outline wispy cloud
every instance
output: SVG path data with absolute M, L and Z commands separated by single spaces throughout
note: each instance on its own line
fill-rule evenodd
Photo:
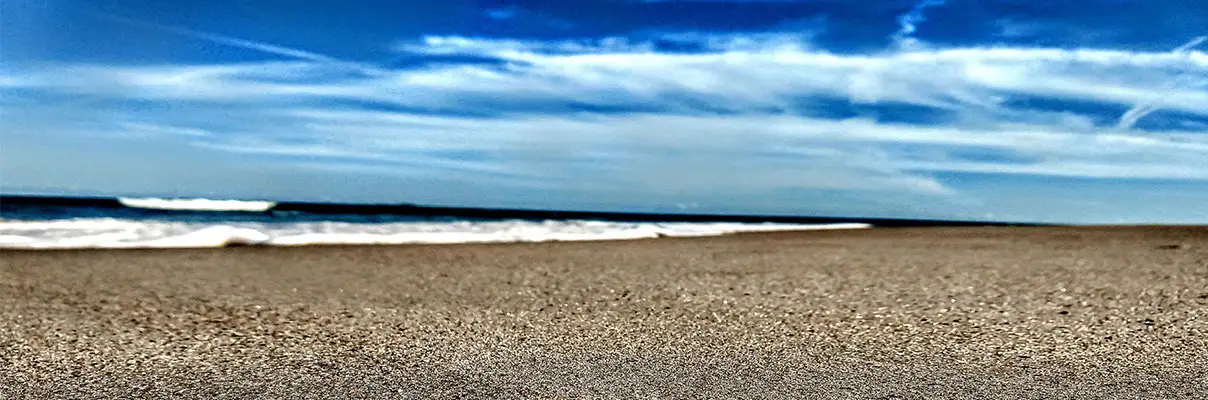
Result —
M 490 19 L 499 20 L 508 20 L 513 18 L 517 16 L 518 12 L 517 8 L 507 7 L 497 8 L 488 10 L 483 13 Z
M 918 25 L 926 21 L 926 17 L 925 12 L 927 8 L 943 6 L 947 0 L 922 0 L 917 3 L 907 12 L 897 17 L 897 21 L 899 25 L 899 29 L 894 33 L 892 37 L 900 46 L 909 47 L 917 45 L 919 42 L 913 36 L 917 30 Z
M 1167 109 L 1200 116 L 1208 115 L 1208 93 L 1188 86 L 1165 90 L 1162 85 L 1180 76 L 1196 76 L 1208 67 L 1208 56 L 1196 50 L 1178 54 L 1118 51 L 1011 48 L 977 48 L 902 52 L 876 55 L 839 55 L 780 43 L 795 43 L 799 35 L 749 42 L 697 38 L 701 51 L 688 53 L 655 52 L 653 44 L 621 38 L 586 41 L 541 42 L 454 37 L 432 37 L 400 44 L 398 50 L 422 55 L 459 54 L 498 59 L 504 64 L 445 64 L 416 69 L 393 70 L 375 77 L 347 76 L 323 63 L 266 63 L 213 66 L 148 66 L 144 67 L 64 66 L 62 71 L 31 71 L 8 80 L 13 84 L 26 84 L 49 90 L 106 95 L 244 102 L 305 100 L 319 98 L 370 100 L 403 106 L 446 110 L 473 109 L 479 112 L 548 112 L 552 106 L 569 104 L 657 111 L 698 112 L 826 112 L 825 107 L 813 110 L 807 105 L 821 97 L 865 104 L 904 104 L 974 116 L 993 116 L 1027 109 L 1015 99 L 1042 98 L 1051 101 L 1085 102 L 1108 108 L 1127 108 L 1155 97 L 1167 98 Z
M 1176 48 L 1171 51 L 1177 53 L 1181 53 L 1186 52 L 1195 48 L 1208 41 L 1208 36 L 1199 36 Z
M 169 26 L 112 14 L 104 14 L 106 18 L 125 24 L 159 31 L 206 41 L 217 44 L 238 48 L 257 51 L 268 54 L 286 57 L 295 59 L 351 68 L 368 73 L 378 73 L 378 69 L 368 64 L 339 59 L 324 54 L 262 42 L 244 39 L 179 27 Z
M 62 126 L 64 131 L 113 122 L 104 113 L 123 109 L 133 100 L 172 105 L 172 111 L 127 112 L 124 129 L 163 130 L 160 139 L 199 151 L 264 158 L 269 164 L 381 176 L 396 174 L 415 181 L 481 182 L 495 188 L 526 188 L 525 192 L 597 200 L 611 192 L 618 204 L 648 196 L 670 204 L 701 202 L 708 198 L 741 198 L 744 204 L 802 191 L 858 193 L 845 212 L 888 199 L 936 206 L 935 215 L 956 216 L 983 199 L 952 186 L 938 175 L 956 173 L 1110 179 L 1208 180 L 1208 92 L 1193 85 L 1163 86 L 1182 77 L 1208 75 L 1208 55 L 1188 45 L 1172 52 L 1012 47 L 901 50 L 869 55 L 836 54 L 811 47 L 808 34 L 715 35 L 679 32 L 656 37 L 552 41 L 433 36 L 398 43 L 395 50 L 415 56 L 468 55 L 494 62 L 447 62 L 383 71 L 376 75 L 352 74 L 338 61 L 320 54 L 295 61 L 238 64 L 137 66 L 71 65 L 13 72 L 0 80 L 5 86 L 33 93 L 87 99 L 94 120 L 64 126 L 43 114 L 28 114 L 44 126 Z M 1160 97 L 1162 109 L 1178 112 L 1173 123 L 1161 128 L 1114 124 L 1118 112 Z M 902 25 L 907 36 L 922 19 L 923 2 Z M 28 117 L 24 125 L 0 119 L 5 132 L 34 131 Z M 32 100 L 6 107 L 8 112 L 44 106 Z M 660 50 L 667 40 L 682 45 L 678 52 Z M 241 123 L 223 126 L 210 120 L 237 120 Z
M 585 40 L 543 41 L 533 40 L 495 39 L 455 36 L 425 36 L 417 40 L 411 40 L 398 43 L 394 46 L 395 51 L 428 55 L 469 55 L 519 59 L 530 54 L 571 54 L 637 52 L 648 52 L 653 49 L 649 43 L 635 43 L 626 38 L 612 37 L 608 38 Z
M 187 137 L 194 138 L 202 138 L 212 135 L 209 131 L 199 128 L 157 124 L 142 122 L 123 122 L 119 124 L 120 126 L 119 134 L 132 137 L 151 137 L 149 136 L 161 137 L 166 135 Z
M 1171 91 L 1181 86 L 1188 87 L 1197 87 L 1208 83 L 1208 78 L 1203 77 L 1203 74 L 1196 74 L 1201 77 L 1197 80 L 1189 79 L 1192 75 L 1182 74 L 1163 85 L 1159 94 L 1145 101 L 1136 104 L 1120 116 L 1116 127 L 1123 129 L 1132 128 L 1139 120 L 1160 109 L 1167 94 Z M 1208 40 L 1208 36 L 1199 36 L 1172 50 L 1172 54 L 1181 55 L 1186 53 Z

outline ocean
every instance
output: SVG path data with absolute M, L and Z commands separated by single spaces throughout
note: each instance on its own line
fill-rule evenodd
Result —
M 201 248 L 243 245 L 289 246 L 316 245 L 429 244 L 610 240 L 722 235 L 746 232 L 754 232 L 868 228 L 873 224 L 820 218 L 809 219 L 592 213 L 438 208 L 409 206 L 345 205 L 202 199 L 118 198 L 62 198 L 23 196 L 0 197 L 0 249 L 162 248 Z

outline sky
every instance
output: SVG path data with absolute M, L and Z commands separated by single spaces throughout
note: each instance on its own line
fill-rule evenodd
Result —
M 0 193 L 192 197 L 578 210 L 944 219 L 1073 223 L 1208 223 L 1208 13 L 1203 0 L 952 0 L 470 1 L 4 0 L 0 2 Z

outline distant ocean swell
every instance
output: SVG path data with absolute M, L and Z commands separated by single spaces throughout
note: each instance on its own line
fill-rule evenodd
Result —
M 609 240 L 722 235 L 745 232 L 753 232 L 867 228 L 869 223 L 826 223 L 822 224 L 723 222 L 627 222 L 574 219 L 561 220 L 503 219 L 495 220 L 432 216 L 344 215 L 321 215 L 292 211 L 273 211 L 274 203 L 199 199 L 119 199 L 120 207 L 94 207 L 75 205 L 46 207 L 37 204 L 5 205 L 0 217 L 0 248 L 18 249 L 147 248 L 199 248 L 244 245 L 290 246 L 328 244 L 427 244 Z

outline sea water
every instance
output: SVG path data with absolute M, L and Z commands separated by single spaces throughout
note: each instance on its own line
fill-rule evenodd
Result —
M 194 199 L 117 199 L 121 207 L 95 207 L 76 205 L 45 206 L 36 204 L 4 205 L 0 214 L 0 248 L 21 249 L 134 248 L 195 248 L 249 245 L 293 246 L 327 244 L 427 244 L 609 240 L 721 235 L 745 232 L 754 232 L 867 228 L 868 224 L 856 223 L 801 224 L 783 223 L 689 222 L 632 222 L 577 219 L 475 219 L 430 215 L 425 216 L 368 214 L 317 214 L 295 211 L 274 211 L 272 202 Z

